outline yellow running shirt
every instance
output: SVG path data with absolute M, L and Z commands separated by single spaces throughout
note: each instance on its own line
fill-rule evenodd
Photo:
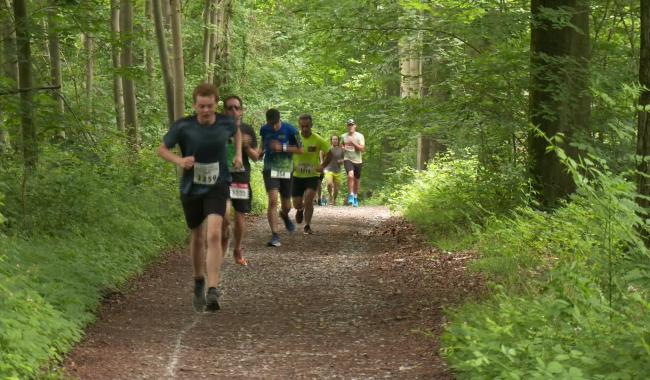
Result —
M 300 178 L 318 177 L 321 173 L 316 170 L 320 165 L 320 152 L 327 153 L 330 149 L 330 145 L 327 141 L 317 134 L 312 132 L 312 134 L 307 138 L 301 135 L 302 145 L 304 150 L 304 154 L 293 154 L 293 161 L 294 167 L 293 176 Z

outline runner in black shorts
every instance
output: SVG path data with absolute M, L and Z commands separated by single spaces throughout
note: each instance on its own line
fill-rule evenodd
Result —
M 255 132 L 251 126 L 242 122 L 243 106 L 241 98 L 235 95 L 231 95 L 224 100 L 224 108 L 225 114 L 234 118 L 237 125 L 242 136 L 242 153 L 244 172 L 233 171 L 231 188 L 230 192 L 231 202 L 235 212 L 234 236 L 235 246 L 233 252 L 234 259 L 237 264 L 243 265 L 247 265 L 242 246 L 242 242 L 245 231 L 245 214 L 252 212 L 252 203 L 253 193 L 250 183 L 250 178 L 251 168 L 249 159 L 258 160 L 257 141 Z M 229 223 L 229 214 L 224 220 L 226 227 Z
M 233 167 L 242 168 L 241 137 L 231 117 L 214 113 L 218 97 L 217 89 L 212 84 L 201 84 L 193 91 L 193 104 L 196 114 L 175 121 L 163 138 L 163 142 L 158 149 L 158 155 L 165 160 L 176 164 L 184 169 L 180 184 L 181 199 L 187 225 L 191 231 L 190 251 L 192 256 L 195 283 L 192 302 L 196 311 L 204 310 L 215 311 L 219 309 L 218 290 L 220 271 L 223 255 L 221 243 L 222 223 L 225 214 L 231 177 L 228 167 L 226 146 L 229 139 L 235 135 L 235 151 Z M 181 157 L 170 150 L 176 145 L 180 145 Z M 206 283 L 205 275 L 207 274 L 207 297 L 205 291 Z M 204 252 L 207 243 L 207 254 Z

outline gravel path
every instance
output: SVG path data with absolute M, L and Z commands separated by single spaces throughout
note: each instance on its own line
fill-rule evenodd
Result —
M 82 379 L 294 379 L 298 378 L 355 379 L 446 379 L 452 377 L 438 353 L 438 337 L 444 322 L 442 308 L 459 303 L 469 295 L 480 292 L 481 281 L 466 274 L 464 266 L 470 255 L 438 253 L 427 248 L 413 228 L 380 207 L 317 207 L 312 225 L 316 235 L 303 235 L 301 225 L 294 234 L 281 233 L 282 248 L 265 247 L 269 234 L 265 218 L 249 218 L 250 231 L 245 240 L 246 254 L 251 264 L 248 268 L 237 266 L 229 254 L 223 268 L 221 310 L 216 313 L 197 314 L 192 311 L 190 297 L 192 284 L 190 262 L 186 252 L 173 252 L 131 284 L 129 291 L 106 299 L 95 324 L 89 327 L 85 338 L 64 361 L 66 375 Z

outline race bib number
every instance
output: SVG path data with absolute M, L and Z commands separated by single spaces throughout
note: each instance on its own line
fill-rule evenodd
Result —
M 313 170 L 312 169 L 312 165 L 310 164 L 299 164 L 297 168 L 297 172 L 302 175 L 305 175 L 312 174 Z
M 230 187 L 230 198 L 233 199 L 249 199 L 250 191 L 249 185 L 246 183 L 232 183 Z
M 271 169 L 271 178 L 274 178 L 287 179 L 291 178 L 291 171 L 282 169 Z
M 219 177 L 219 162 L 206 164 L 204 163 L 194 163 L 194 177 L 193 182 L 197 184 L 208 185 L 212 185 L 216 184 Z

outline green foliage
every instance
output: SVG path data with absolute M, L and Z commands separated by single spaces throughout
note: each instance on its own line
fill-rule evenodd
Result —
M 482 257 L 473 268 L 486 272 L 497 285 L 495 298 L 482 303 L 468 305 L 455 312 L 444 336 L 444 353 L 462 378 L 503 378 L 630 379 L 642 377 L 650 371 L 650 353 L 647 332 L 650 282 L 649 254 L 636 232 L 642 224 L 635 201 L 635 186 L 624 178 L 589 165 L 582 168 L 590 177 L 579 176 L 579 191 L 569 202 L 551 215 L 523 207 L 510 217 L 492 218 L 478 237 L 477 249 Z
M 460 238 L 468 235 L 474 224 L 480 224 L 490 215 L 501 215 L 522 201 L 519 180 L 520 174 L 516 168 L 505 168 L 500 174 L 481 172 L 478 159 L 474 156 L 463 157 L 447 154 L 431 161 L 427 169 L 421 172 L 408 172 L 408 176 L 400 177 L 407 181 L 395 184 L 395 189 L 391 191 L 387 188 L 388 202 L 393 208 L 401 211 L 405 218 L 420 226 L 424 233 L 437 245 L 441 243 L 440 239 L 445 238 L 451 240 Z M 409 175 L 414 177 L 411 181 L 407 180 Z
M 5 236 L 0 238 L 0 344 L 0 377 L 35 377 L 41 367 L 49 360 L 55 360 L 79 339 L 83 327 L 92 319 L 103 292 L 120 287 L 131 277 L 156 258 L 164 249 L 183 241 L 186 233 L 178 200 L 176 178 L 173 167 L 163 163 L 148 150 L 138 157 L 128 159 L 123 144 L 108 144 L 100 149 L 58 148 L 50 147 L 44 154 L 37 170 L 23 186 L 20 173 L 15 167 L 2 168 L 0 182 L 7 183 L 7 201 L 3 211 L 9 220 L 4 229 Z

